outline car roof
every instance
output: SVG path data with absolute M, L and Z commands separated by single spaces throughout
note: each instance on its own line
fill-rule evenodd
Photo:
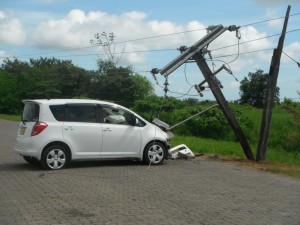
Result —
M 50 105 L 55 104 L 77 104 L 75 103 L 81 104 L 85 103 L 90 104 L 108 104 L 112 105 L 119 106 L 119 105 L 112 103 L 104 101 L 88 99 L 24 99 L 26 100 L 22 100 L 22 101 L 24 104 L 28 102 L 34 102 L 34 103 Z

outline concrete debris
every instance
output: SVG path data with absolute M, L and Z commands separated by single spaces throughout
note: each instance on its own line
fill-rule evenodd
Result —
M 172 159 L 188 159 L 195 158 L 195 156 L 193 152 L 185 145 L 183 144 L 176 146 L 170 149 L 169 150 L 169 158 Z

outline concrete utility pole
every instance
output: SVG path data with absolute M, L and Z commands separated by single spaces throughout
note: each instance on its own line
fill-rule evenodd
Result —
M 258 144 L 256 157 L 256 161 L 265 160 L 265 157 L 268 140 L 273 109 L 274 105 L 275 94 L 280 65 L 280 62 L 284 41 L 287 27 L 289 16 L 291 6 L 289 4 L 287 10 L 283 27 L 282 33 L 279 39 L 278 46 L 276 49 L 274 49 L 271 63 L 269 71 L 269 76 L 266 93 L 262 118 L 261 124 L 260 133 Z
M 215 76 L 219 72 L 223 69 L 229 71 L 224 65 L 215 72 L 213 74 L 208 66 L 203 56 L 203 55 L 207 53 L 207 48 L 209 44 L 224 32 L 228 30 L 231 31 L 236 31 L 240 28 L 235 26 L 224 27 L 221 25 L 216 26 L 211 26 L 207 29 L 209 33 L 189 48 L 185 47 L 184 46 L 180 47 L 181 55 L 180 55 L 160 70 L 156 69 L 152 69 L 152 74 L 159 73 L 167 78 L 171 73 L 187 61 L 192 59 L 195 60 L 197 64 L 206 79 L 198 85 L 194 86 L 201 96 L 201 89 L 203 84 L 207 82 L 215 97 L 220 107 L 229 123 L 241 145 L 247 158 L 250 160 L 254 160 L 254 157 L 252 153 L 251 148 L 245 136 L 234 115 L 220 88 L 220 83 Z

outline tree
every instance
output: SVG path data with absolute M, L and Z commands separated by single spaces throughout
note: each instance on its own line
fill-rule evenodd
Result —
M 0 113 L 20 113 L 22 106 L 21 99 L 60 98 L 69 98 L 78 97 L 84 94 L 84 84 L 86 84 L 89 72 L 76 66 L 69 60 L 61 60 L 53 58 L 41 58 L 37 59 L 30 59 L 29 62 L 23 62 L 16 59 L 5 59 L 2 64 L 0 70 Z
M 255 70 L 257 71 L 253 73 L 249 71 L 248 78 L 246 76 L 240 83 L 240 97 L 241 97 L 239 101 L 241 104 L 249 104 L 256 107 L 263 107 L 263 106 L 268 79 L 268 74 L 263 72 L 263 70 Z M 275 100 L 275 102 L 279 103 L 279 89 L 280 88 L 276 87 Z
M 33 92 L 36 96 L 32 97 L 36 98 L 37 96 L 45 98 L 71 98 L 80 96 L 82 93 L 82 86 L 85 81 L 85 77 L 88 72 L 85 70 L 74 65 L 71 60 L 61 60 L 54 58 L 42 58 L 37 59 L 30 59 L 31 73 L 31 77 L 35 79 L 39 84 Z
M 97 72 L 92 74 L 90 78 L 90 83 L 86 87 L 86 92 L 88 97 L 93 98 L 112 101 L 116 102 L 128 107 L 132 107 L 136 100 L 143 99 L 148 96 L 154 94 L 153 87 L 147 78 L 140 75 L 134 72 L 132 67 L 129 66 L 125 67 L 117 67 L 114 63 L 109 60 L 99 60 L 98 64 L 99 68 Z
M 109 33 L 103 32 L 100 34 L 98 33 L 94 35 L 94 38 L 90 40 L 90 44 L 97 46 L 101 46 L 106 55 L 107 59 L 100 58 L 97 63 L 98 65 L 98 69 L 97 74 L 94 74 L 91 78 L 90 88 L 87 91 L 90 97 L 97 98 L 105 100 L 109 100 L 120 103 L 125 106 L 129 107 L 133 106 L 136 100 L 143 99 L 146 97 L 154 94 L 154 90 L 152 85 L 147 78 L 140 75 L 134 72 L 132 66 L 128 65 L 125 67 L 121 66 L 117 66 L 121 59 L 122 55 L 116 56 L 116 50 L 114 41 L 115 37 L 114 33 Z
M 114 41 L 115 37 L 114 33 L 111 33 L 103 32 L 100 34 L 98 33 L 94 34 L 94 38 L 90 40 L 91 45 L 97 46 L 101 46 L 103 50 L 108 58 L 107 62 L 108 62 L 114 65 L 115 66 L 118 64 L 121 59 L 122 55 L 121 53 L 121 56 L 116 56 L 116 50 Z M 101 61 L 101 60 L 102 59 L 98 60 Z M 123 50 L 124 52 L 124 47 Z

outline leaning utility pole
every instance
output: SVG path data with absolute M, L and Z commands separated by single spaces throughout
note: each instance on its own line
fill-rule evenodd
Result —
M 224 65 L 213 73 L 208 66 L 203 56 L 209 52 L 207 48 L 209 44 L 224 32 L 228 30 L 231 31 L 236 31 L 240 28 L 235 26 L 224 27 L 221 25 L 216 26 L 211 26 L 207 29 L 209 33 L 201 39 L 192 46 L 188 48 L 184 46 L 180 47 L 181 55 L 180 55 L 160 70 L 156 69 L 156 68 L 151 71 L 155 79 L 155 74 L 159 73 L 167 79 L 170 74 L 184 63 L 185 63 L 189 60 L 195 60 L 204 77 L 206 79 L 197 85 L 195 85 L 195 89 L 202 95 L 201 91 L 204 90 L 203 84 L 207 82 L 219 105 L 226 118 L 234 132 L 242 147 L 246 156 L 250 160 L 254 160 L 254 157 L 252 153 L 251 148 L 246 138 L 233 113 L 220 88 L 220 83 L 215 75 L 223 69 L 230 73 L 232 72 Z M 167 86 L 164 90 L 167 91 Z
M 245 136 L 234 115 L 219 86 L 218 83 L 214 78 L 212 71 L 211 71 L 202 55 L 203 54 L 196 53 L 193 58 L 196 62 L 209 86 L 221 109 L 235 134 L 241 145 L 248 160 L 254 160 L 254 157 L 252 153 L 251 148 Z
M 260 134 L 258 144 L 256 157 L 256 161 L 265 160 L 265 157 L 268 140 L 273 109 L 274 105 L 274 101 L 277 82 L 279 72 L 280 62 L 283 47 L 289 16 L 291 6 L 289 4 L 287 10 L 283 27 L 282 33 L 279 39 L 278 46 L 276 49 L 274 49 L 271 63 L 269 71 L 269 75 L 265 98 L 263 113 L 261 124 Z

